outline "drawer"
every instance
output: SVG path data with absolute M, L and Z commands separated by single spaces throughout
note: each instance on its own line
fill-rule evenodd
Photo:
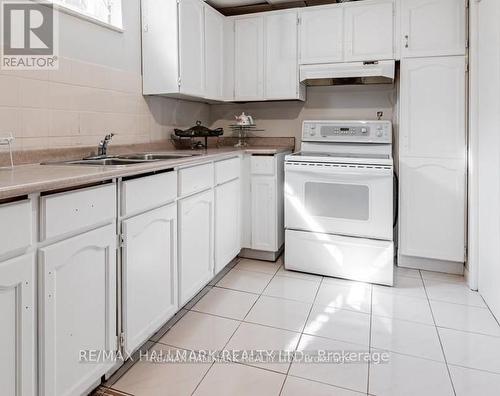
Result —
M 221 184 L 227 181 L 240 177 L 240 163 L 241 161 L 239 157 L 233 158 L 220 161 L 215 163 L 215 184 Z
M 212 163 L 180 169 L 179 172 L 179 195 L 184 196 L 213 187 L 214 182 L 214 168 Z
M 259 156 L 251 155 L 251 174 L 264 175 L 271 175 L 271 176 L 275 175 L 275 156 Z
M 173 171 L 127 180 L 122 182 L 121 207 L 121 215 L 125 216 L 129 215 L 160 206 L 176 199 L 177 195 L 177 173 Z
M 20 251 L 28 247 L 32 244 L 32 223 L 32 209 L 31 200 L 25 200 L 6 204 L 0 206 L 0 256 L 10 253 Z
M 101 186 L 93 187 L 41 197 L 40 208 L 41 208 L 40 231 L 40 239 L 43 240 L 84 229 L 102 223 L 115 221 L 116 215 L 116 185 L 113 183 Z

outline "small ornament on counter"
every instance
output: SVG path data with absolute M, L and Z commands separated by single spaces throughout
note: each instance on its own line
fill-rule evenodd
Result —
M 244 126 L 249 125 L 254 125 L 254 121 L 252 116 L 244 114 L 246 113 L 242 111 L 241 115 L 239 115 L 235 116 L 237 126 L 238 125 Z

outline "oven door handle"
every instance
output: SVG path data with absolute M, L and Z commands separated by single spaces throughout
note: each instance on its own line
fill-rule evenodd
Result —
M 382 166 L 384 167 L 370 166 L 338 166 L 302 164 L 293 164 L 285 163 L 285 169 L 287 173 L 307 173 L 312 174 L 335 175 L 342 175 L 372 177 L 392 177 L 393 173 L 392 167 Z

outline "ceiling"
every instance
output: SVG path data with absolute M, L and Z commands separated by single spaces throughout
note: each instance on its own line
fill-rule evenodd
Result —
M 359 0 L 205 0 L 211 5 L 225 15 L 237 15 L 244 14 L 282 9 L 288 8 L 303 7 L 318 5 L 344 2 L 349 1 L 361 1 Z

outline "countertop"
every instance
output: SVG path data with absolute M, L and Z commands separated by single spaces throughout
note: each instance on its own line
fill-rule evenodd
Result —
M 229 148 L 206 149 L 202 154 L 191 157 L 178 159 L 157 161 L 124 166 L 108 166 L 52 164 L 48 165 L 35 164 L 15 166 L 14 168 L 0 168 L 0 200 L 16 197 L 39 192 L 45 192 L 74 187 L 82 185 L 100 182 L 114 178 L 130 176 L 172 168 L 191 165 L 228 157 L 241 153 L 269 155 L 291 151 L 291 148 L 283 147 L 253 147 L 241 149 Z

